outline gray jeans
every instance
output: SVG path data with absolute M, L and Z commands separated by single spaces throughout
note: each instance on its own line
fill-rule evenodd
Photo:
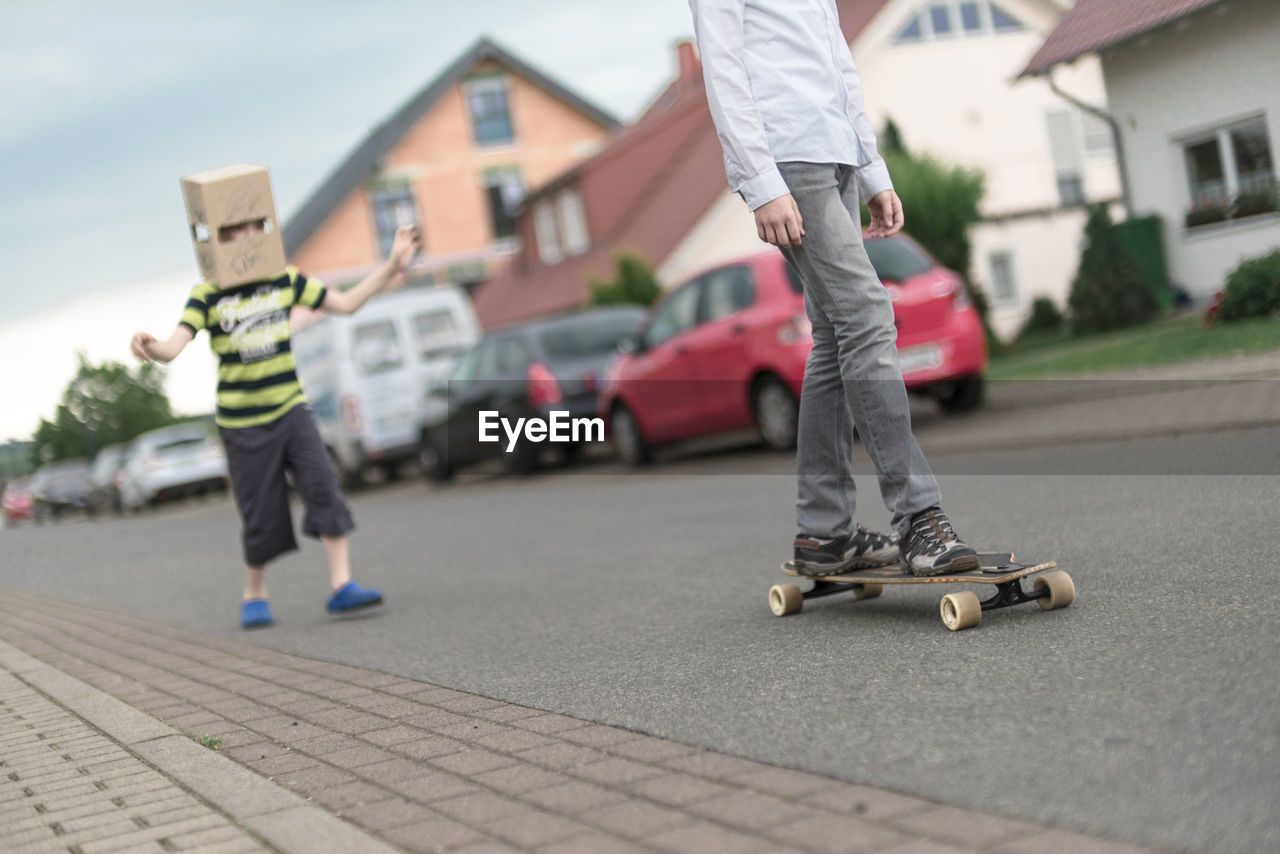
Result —
M 797 443 L 798 486 L 797 521 L 800 533 L 822 538 L 843 537 L 853 532 L 856 499 L 851 460 L 855 427 L 875 467 L 883 500 L 891 512 L 893 529 L 904 534 L 914 514 L 941 503 L 939 487 L 912 433 L 908 401 L 898 359 L 892 302 L 869 260 L 863 243 L 858 193 L 851 165 L 784 162 L 778 167 L 799 208 L 805 233 L 801 247 L 783 251 L 803 282 L 806 310 L 813 327 L 813 347 L 807 362 L 800 406 Z

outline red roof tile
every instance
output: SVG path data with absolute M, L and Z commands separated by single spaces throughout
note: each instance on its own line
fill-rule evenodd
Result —
M 1065 14 L 1019 76 L 1042 74 L 1057 64 L 1073 60 L 1084 54 L 1115 46 L 1188 15 L 1219 3 L 1224 0 L 1078 0 L 1075 6 Z
M 474 307 L 483 327 L 491 329 L 579 307 L 587 300 L 589 278 L 607 279 L 613 275 L 615 255 L 630 252 L 644 257 L 653 267 L 659 266 L 728 187 L 719 141 L 710 115 L 698 65 L 695 60 L 686 66 L 686 73 L 665 89 L 636 123 L 613 138 L 606 149 L 528 195 L 520 223 L 524 247 L 512 263 L 479 288 L 474 296 Z M 530 213 L 534 203 L 572 185 L 581 193 L 593 249 L 582 255 L 549 266 L 540 261 Z M 851 41 L 889 0 L 836 0 L 845 37 Z

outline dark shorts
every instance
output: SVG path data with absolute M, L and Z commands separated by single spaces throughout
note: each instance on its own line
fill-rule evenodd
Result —
M 304 505 L 303 533 L 313 538 L 342 536 L 355 528 L 326 448 L 319 435 L 310 407 L 303 405 L 294 408 L 273 423 L 248 428 L 218 428 L 226 450 L 234 496 L 242 521 L 242 538 L 245 562 L 251 566 L 261 566 L 284 553 L 297 549 L 289 501 L 287 471 Z

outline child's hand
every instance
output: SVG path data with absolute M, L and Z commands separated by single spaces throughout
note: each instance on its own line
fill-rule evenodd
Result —
M 397 229 L 390 254 L 390 259 L 393 263 L 397 272 L 403 270 L 419 249 L 420 238 L 417 226 L 403 226 Z
M 151 361 L 153 357 L 149 353 L 147 349 L 148 345 L 156 342 L 155 337 L 145 332 L 138 332 L 133 337 L 131 343 L 131 352 L 138 360 L 144 362 Z

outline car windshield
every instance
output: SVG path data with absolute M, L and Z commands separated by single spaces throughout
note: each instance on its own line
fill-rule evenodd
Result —
M 642 312 L 621 312 L 614 314 L 590 315 L 577 318 L 571 323 L 558 324 L 542 331 L 539 338 L 543 350 L 550 359 L 570 359 L 610 354 L 616 351 L 619 341 L 634 332 L 643 316 Z
M 865 246 L 870 260 L 879 278 L 883 281 L 901 282 L 934 269 L 932 261 L 908 242 L 889 238 L 865 240 Z

